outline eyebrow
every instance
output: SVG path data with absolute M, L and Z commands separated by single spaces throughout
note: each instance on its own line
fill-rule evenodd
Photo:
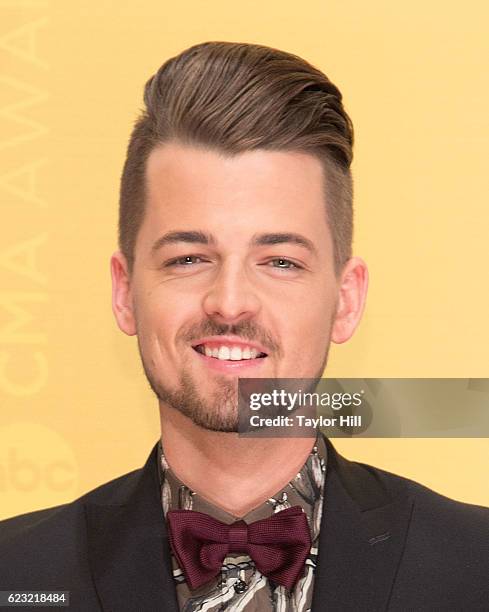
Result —
M 172 231 L 165 234 L 155 241 L 151 249 L 152 254 L 158 250 L 163 246 L 180 242 L 203 244 L 209 245 L 210 244 L 215 245 L 215 240 L 211 235 L 201 231 Z
M 251 243 L 254 246 L 261 246 L 281 244 L 292 243 L 303 247 L 310 251 L 312 254 L 317 256 L 317 250 L 312 241 L 300 234 L 287 232 L 285 233 L 264 233 L 253 236 Z
M 313 254 L 317 256 L 317 250 L 312 241 L 300 234 L 288 232 L 269 233 L 255 234 L 250 241 L 251 246 L 262 246 L 292 243 L 304 247 Z M 216 245 L 216 240 L 212 235 L 198 230 L 193 231 L 172 231 L 165 234 L 155 241 L 150 251 L 154 253 L 162 247 L 169 244 L 174 244 L 180 242 L 209 245 Z

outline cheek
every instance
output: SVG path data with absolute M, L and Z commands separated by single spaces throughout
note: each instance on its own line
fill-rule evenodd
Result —
M 334 292 L 330 289 L 323 289 L 321 292 L 308 290 L 306 288 L 298 300 L 292 302 L 282 301 L 283 313 L 283 321 L 293 324 L 295 328 L 303 330 L 309 334 L 313 334 L 328 328 L 335 308 Z
M 299 304 L 283 313 L 281 320 L 284 342 L 294 354 L 302 353 L 301 360 L 309 354 L 313 360 L 322 352 L 329 339 L 330 330 L 335 308 L 332 292 L 325 291 L 320 295 L 314 294 L 309 296 L 305 295 Z
M 154 294 L 142 301 L 137 309 L 137 317 L 138 335 L 151 345 L 156 341 L 160 344 L 166 346 L 171 345 L 171 339 L 174 338 L 185 317 L 185 311 L 182 306 L 173 304 L 162 295 L 157 296 Z
M 180 359 L 186 343 L 182 339 L 182 335 L 185 336 L 189 329 L 202 322 L 202 313 L 199 309 L 199 301 L 188 297 L 170 295 L 168 291 L 161 291 L 159 295 L 153 297 L 149 311 L 149 322 L 152 332 L 153 341 L 157 343 L 160 350 L 175 359 Z

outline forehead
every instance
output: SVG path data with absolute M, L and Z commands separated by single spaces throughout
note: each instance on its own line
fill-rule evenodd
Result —
M 231 156 L 211 150 L 171 142 L 154 149 L 148 159 L 146 169 L 147 196 L 145 218 L 141 230 L 147 232 L 160 232 L 164 230 L 205 228 L 209 231 L 220 231 L 227 234 L 234 233 L 236 238 L 241 234 L 255 233 L 258 228 L 263 231 L 299 231 L 311 234 L 310 239 L 324 240 L 327 229 L 326 207 L 324 189 L 324 172 L 321 162 L 314 156 L 303 152 L 255 150 Z

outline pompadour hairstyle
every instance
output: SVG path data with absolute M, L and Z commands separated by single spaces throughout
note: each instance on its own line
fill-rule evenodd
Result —
M 353 125 L 343 106 L 341 92 L 322 72 L 298 56 L 262 45 L 225 42 L 206 42 L 191 47 L 165 62 L 146 84 L 144 92 L 145 108 L 135 123 L 129 142 L 121 180 L 119 211 L 119 247 L 128 262 L 129 275 L 133 269 L 136 238 L 144 216 L 145 204 L 145 171 L 147 158 L 155 147 L 171 140 L 232 155 L 257 149 L 307 152 L 317 157 L 323 165 L 325 181 L 325 210 L 333 241 L 335 270 L 337 274 L 351 255 L 353 224 L 353 182 L 350 168 L 353 154 Z

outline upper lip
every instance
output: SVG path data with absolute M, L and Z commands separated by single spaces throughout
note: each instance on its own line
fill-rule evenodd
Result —
M 268 354 L 268 353 L 264 346 L 259 343 L 241 338 L 237 336 L 210 336 L 208 337 L 201 338 L 196 341 L 192 342 L 192 347 L 196 347 L 203 344 L 210 343 L 214 343 L 224 345 L 236 346 L 242 348 L 247 346 L 251 348 L 255 348 L 259 353 L 263 353 Z

